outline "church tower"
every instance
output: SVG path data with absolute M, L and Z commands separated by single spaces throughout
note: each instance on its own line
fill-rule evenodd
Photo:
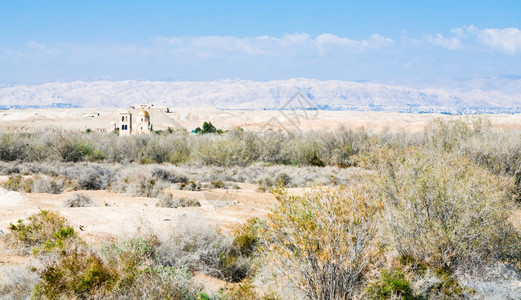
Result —
M 152 130 L 152 126 L 150 120 L 150 115 L 143 107 L 142 110 L 138 113 L 136 121 L 135 133 L 140 134 L 147 134 L 151 132 Z
M 132 115 L 129 111 L 125 111 L 120 113 L 119 118 L 120 123 L 119 130 L 119 135 L 122 136 L 127 136 L 131 134 L 132 132 Z

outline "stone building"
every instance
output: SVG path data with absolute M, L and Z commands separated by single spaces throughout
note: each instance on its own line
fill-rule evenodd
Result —
M 143 107 L 135 116 L 129 111 L 124 111 L 119 114 L 119 135 L 124 136 L 135 134 L 147 134 L 152 132 L 153 128 L 150 117 L 150 115 Z

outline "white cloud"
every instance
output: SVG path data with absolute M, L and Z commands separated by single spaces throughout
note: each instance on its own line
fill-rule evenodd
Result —
M 370 49 L 380 48 L 393 43 L 393 39 L 383 37 L 378 34 L 373 34 L 369 39 L 363 40 L 355 40 L 347 38 L 339 37 L 333 34 L 325 33 L 318 36 L 314 41 L 320 49 L 325 50 L 330 46 L 342 47 L 345 49 L 356 49 L 362 51 Z
M 466 44 L 481 45 L 493 50 L 513 55 L 521 53 L 521 31 L 517 28 L 507 28 L 501 29 L 493 28 L 479 29 L 473 25 L 450 29 L 454 36 L 455 37 L 444 37 L 441 33 L 425 35 L 423 39 L 434 45 L 442 47 L 451 50 L 459 49 L 463 47 L 462 41 L 466 41 Z
M 469 26 L 470 33 L 476 34 L 481 43 L 493 49 L 507 53 L 512 55 L 516 54 L 521 53 L 521 31 L 516 28 L 510 28 L 498 29 L 490 28 L 482 30 L 478 30 L 474 27 L 470 28 Z
M 459 39 L 455 37 L 450 38 L 444 37 L 442 34 L 438 33 L 435 35 L 428 35 L 424 36 L 424 39 L 430 43 L 434 45 L 442 47 L 449 50 L 454 50 L 459 49 L 463 46 L 462 45 Z
M 226 36 L 178 37 L 166 38 L 168 37 L 155 37 L 154 42 L 159 45 L 168 44 L 173 50 L 188 53 L 198 53 L 205 57 L 215 55 L 217 55 L 222 52 L 237 52 L 249 55 L 277 55 L 286 52 L 294 53 L 301 52 L 317 51 L 321 53 L 331 51 L 357 51 L 361 52 L 381 48 L 393 43 L 392 39 L 376 34 L 364 40 L 355 40 L 328 33 L 325 33 L 313 38 L 308 33 L 298 33 L 294 34 L 286 34 L 281 37 L 258 36 L 256 37 L 238 38 Z
M 451 29 L 451 32 L 457 36 L 457 37 L 461 38 L 465 38 L 467 37 L 466 30 L 465 28 L 455 28 Z
M 35 41 L 29 41 L 25 43 L 25 45 L 27 48 L 36 49 L 44 49 L 47 47 L 43 44 Z

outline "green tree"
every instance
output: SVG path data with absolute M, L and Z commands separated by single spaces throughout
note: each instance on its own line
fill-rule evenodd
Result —
M 202 129 L 199 127 L 198 126 L 195 130 L 195 133 L 201 134 L 214 133 L 222 133 L 222 130 L 216 128 L 211 122 L 208 122 L 204 121 Z

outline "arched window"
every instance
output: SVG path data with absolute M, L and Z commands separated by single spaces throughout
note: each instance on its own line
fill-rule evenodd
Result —
M 125 121 L 125 116 L 122 116 L 122 121 Z

